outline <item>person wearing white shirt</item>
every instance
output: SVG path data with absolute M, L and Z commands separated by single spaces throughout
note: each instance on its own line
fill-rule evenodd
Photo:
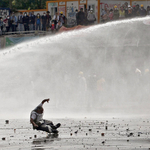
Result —
M 62 125 L 59 123 L 55 125 L 54 125 L 52 121 L 47 120 L 43 119 L 43 115 L 44 109 L 43 110 L 43 105 L 46 101 L 48 104 L 49 100 L 50 99 L 44 99 L 31 113 L 30 117 L 30 121 L 33 126 L 33 129 L 45 131 L 49 133 L 58 133 L 57 127 L 58 128 Z
M 57 24 L 59 20 L 59 15 L 56 11 L 56 14 L 54 15 L 52 21 L 53 19 L 55 26 L 55 30 L 57 25 Z

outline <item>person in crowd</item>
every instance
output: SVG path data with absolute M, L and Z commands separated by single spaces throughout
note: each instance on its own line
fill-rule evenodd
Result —
M 109 21 L 109 14 L 110 12 L 108 8 L 107 13 L 107 21 Z
M 78 13 L 77 18 L 78 25 L 84 25 L 85 15 L 84 11 L 83 13 L 83 9 L 82 7 Z
M 11 21 L 9 16 L 7 16 L 6 21 L 6 32 L 9 32 L 10 30 L 11 25 Z
M 136 11 L 136 6 L 134 4 L 132 7 L 132 17 L 136 17 L 137 16 Z
M 117 5 L 115 5 L 114 8 L 113 16 L 114 20 L 118 20 L 119 18 L 119 11 L 117 7 Z
M 32 23 L 31 22 L 32 18 L 32 14 L 33 13 L 29 12 L 29 30 L 32 31 L 33 29 Z
M 6 30 L 6 25 L 7 17 L 6 15 L 3 19 L 3 27 L 2 34 L 5 34 Z
M 78 9 L 75 10 L 76 16 L 76 25 L 78 25 Z
M 46 18 L 46 30 L 50 29 L 49 28 L 51 19 L 52 19 L 49 11 L 47 11 Z
M 108 15 L 109 18 L 109 21 L 112 21 L 113 19 L 113 9 L 110 9 L 109 13 L 109 17 Z
M 93 101 L 97 101 L 97 80 L 98 80 L 96 75 L 97 74 L 93 73 L 90 75 L 89 76 L 87 79 L 87 84 L 88 86 L 87 87 L 89 96 L 88 94 L 88 101 L 91 108 L 94 104 Z
M 0 35 L 2 35 L 3 31 L 3 19 L 4 18 L 0 17 Z
M 102 15 L 101 16 L 103 24 L 107 19 L 107 7 L 105 7 L 103 11 L 102 9 Z
M 88 19 L 87 18 L 88 14 L 88 10 L 86 8 L 84 12 L 85 14 L 85 16 L 84 25 L 88 25 Z
M 128 16 L 128 5 L 127 7 L 126 2 L 123 7 L 123 8 L 125 12 L 125 18 L 129 17 Z
M 119 19 L 124 19 L 125 17 L 125 9 L 124 11 L 123 6 L 121 6 L 119 12 Z
M 53 32 L 55 28 L 55 24 L 53 19 L 51 26 L 51 31 Z
M 89 13 L 88 14 L 87 18 L 89 25 L 91 25 L 95 23 L 93 22 L 97 20 L 96 19 L 94 12 L 93 14 L 93 8 L 91 8 Z
M 99 78 L 101 79 L 97 80 L 97 89 L 98 99 L 102 100 L 100 101 L 103 102 L 104 100 L 104 98 L 106 94 L 105 91 L 106 93 L 106 82 L 104 78 Z M 101 104 L 102 104 L 102 103 L 101 102 Z
M 126 1 L 123 6 L 123 7 L 125 11 L 125 18 L 129 17 L 128 16 L 128 3 Z
M 46 101 L 48 104 L 49 100 L 50 99 L 44 99 L 31 113 L 30 117 L 30 121 L 33 127 L 33 129 L 44 131 L 50 133 L 58 133 L 57 127 L 58 128 L 62 125 L 59 123 L 55 125 L 54 125 L 52 121 L 47 120 L 43 119 L 43 115 L 44 109 L 43 110 L 43 105 Z
M 149 99 L 149 95 L 150 83 L 150 72 L 148 68 L 147 69 L 146 68 L 142 78 L 142 83 L 144 84 L 141 84 L 145 86 L 142 86 L 144 90 L 144 93 L 146 94 L 143 95 L 145 99 Z
M 59 20 L 59 16 L 57 12 L 56 12 L 54 16 L 53 15 L 53 19 L 55 26 L 55 30 L 57 25 L 57 24 Z
M 24 31 L 23 19 L 23 15 L 21 11 L 18 17 L 18 23 L 17 21 L 18 25 L 18 31 Z
M 62 22 L 59 20 L 56 26 L 56 30 L 59 30 L 62 26 Z
M 125 8 L 128 8 L 128 2 L 125 2 L 124 5 Z
M 45 31 L 46 31 L 46 25 L 47 19 L 45 11 L 42 16 L 42 30 Z
M 34 12 L 33 10 L 29 16 L 29 27 L 31 31 L 34 30 L 35 30 L 35 17 Z
M 135 10 L 136 8 L 136 16 L 140 16 L 140 11 L 139 4 L 137 4 Z
M 135 88 L 136 88 L 141 85 L 142 77 L 142 73 L 140 69 L 136 68 L 135 73 Z
M 62 10 L 59 15 L 59 22 L 58 20 L 59 24 L 60 25 L 62 26 L 64 23 L 63 14 Z
M 147 6 L 147 15 L 150 15 L 150 6 Z
M 26 32 L 28 30 L 29 32 L 29 17 L 25 11 L 23 19 L 24 29 Z
M 128 5 L 128 18 L 131 18 L 132 16 L 132 9 L 130 5 Z
M 17 17 L 16 17 L 14 12 L 13 11 L 11 18 L 10 17 L 11 23 L 12 32 L 15 32 L 16 31 L 17 21 Z
M 35 19 L 36 29 L 36 30 L 40 30 L 41 28 L 41 17 L 39 13 L 37 13 L 37 15 Z
M 142 17 L 146 16 L 147 12 L 146 13 L 146 9 L 145 9 L 143 4 L 141 4 L 141 7 L 139 12 L 140 16 L 144 16 Z
M 86 99 L 85 98 L 87 90 L 87 82 L 85 76 L 84 78 L 84 74 L 81 70 L 78 75 L 77 90 L 77 98 L 79 101 L 81 105 L 85 105 L 85 101 Z
M 106 82 L 104 78 L 100 78 L 102 79 L 97 80 L 97 91 L 103 91 L 104 90 L 104 86 L 105 82 Z
M 60 22 L 61 26 L 65 24 L 66 23 L 66 19 L 65 14 L 64 16 L 62 10 L 60 13 L 59 19 L 61 23 Z

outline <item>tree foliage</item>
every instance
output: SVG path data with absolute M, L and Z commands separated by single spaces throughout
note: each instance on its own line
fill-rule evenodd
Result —
M 0 9 L 1 7 L 4 8 L 8 8 L 9 6 L 9 0 L 0 0 Z
M 28 9 L 26 10 L 31 9 L 45 9 L 46 7 L 46 1 L 51 1 L 49 0 L 0 0 L 0 7 L 4 7 L 2 8 L 6 7 L 9 8 L 10 6 L 10 1 L 12 5 L 12 9 Z

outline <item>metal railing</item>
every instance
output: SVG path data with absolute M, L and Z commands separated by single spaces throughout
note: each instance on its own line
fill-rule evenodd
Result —
M 19 31 L 9 32 L 5 32 L 3 31 L 0 35 L 1 36 L 10 35 L 15 34 L 19 35 L 17 34 L 41 34 L 46 35 L 48 31 L 49 33 L 50 31 L 34 30 L 30 31 Z

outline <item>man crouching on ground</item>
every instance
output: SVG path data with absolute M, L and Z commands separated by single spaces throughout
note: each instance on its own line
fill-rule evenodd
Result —
M 42 107 L 45 102 L 47 102 L 48 104 L 49 100 L 50 99 L 45 99 L 31 112 L 30 119 L 31 124 L 32 122 L 33 128 L 34 129 L 48 132 L 49 133 L 58 133 L 57 127 L 58 128 L 62 125 L 59 123 L 55 125 L 54 125 L 52 121 L 47 120 L 43 119 L 43 114 L 44 110 L 43 107 Z

